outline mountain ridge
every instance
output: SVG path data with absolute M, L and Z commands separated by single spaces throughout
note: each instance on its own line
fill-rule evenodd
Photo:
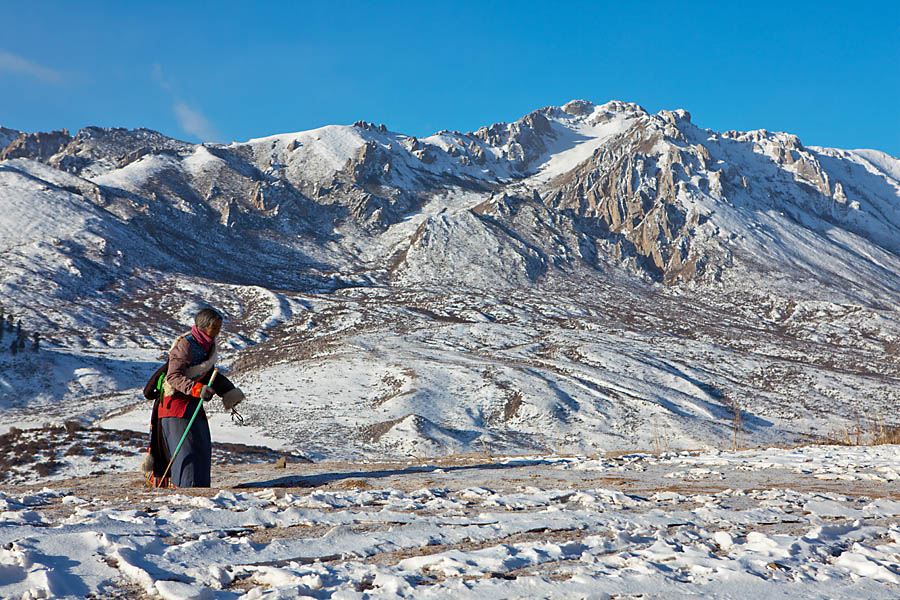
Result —
M 510 450 L 542 448 L 545 431 L 556 429 L 574 445 L 653 443 L 646 424 L 659 419 L 685 445 L 730 438 L 733 415 L 743 413 L 747 436 L 758 442 L 800 438 L 861 411 L 857 390 L 867 390 L 867 410 L 884 411 L 898 400 L 891 383 L 900 373 L 896 347 L 900 291 L 900 161 L 883 153 L 810 147 L 783 131 L 716 132 L 696 126 L 685 109 L 650 114 L 637 105 L 615 101 L 600 105 L 579 100 L 466 133 L 444 131 L 418 139 L 364 121 L 226 144 L 189 144 L 146 130 L 86 128 L 73 135 L 17 133 L 0 152 L 0 255 L 0 288 L 5 309 L 42 334 L 46 346 L 94 375 L 90 386 L 73 376 L 44 379 L 29 393 L 9 378 L 0 381 L 13 414 L 29 414 L 35 405 L 61 412 L 60 397 L 91 422 L 138 386 L 127 375 L 165 347 L 197 307 L 212 304 L 228 315 L 230 363 L 245 390 L 262 393 L 264 374 L 296 391 L 292 377 L 310 381 L 319 394 L 309 409 L 289 403 L 255 409 L 270 435 L 286 437 L 311 456 L 353 455 L 352 439 L 368 452 L 400 453 L 451 444 L 468 449 L 487 439 Z M 350 374 L 351 398 L 344 398 L 312 373 Z M 97 389 L 116 390 L 88 410 Z M 109 352 L 122 353 L 121 364 L 104 362 Z

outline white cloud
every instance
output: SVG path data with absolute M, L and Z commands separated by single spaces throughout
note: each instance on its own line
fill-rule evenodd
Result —
M 4 72 L 23 75 L 35 78 L 45 82 L 57 84 L 62 82 L 63 77 L 60 72 L 41 65 L 23 57 L 4 51 L 0 51 L 0 73 Z
M 181 100 L 175 102 L 173 109 L 178 120 L 180 126 L 184 131 L 197 137 L 202 141 L 215 141 L 219 137 L 215 129 L 206 117 L 200 112 L 188 106 Z
M 216 129 L 200 110 L 187 105 L 180 97 L 174 81 L 168 77 L 160 63 L 153 63 L 151 73 L 152 78 L 173 102 L 172 109 L 180 127 L 184 132 L 197 137 L 202 141 L 218 141 L 220 137 Z
M 158 63 L 154 63 L 152 71 L 152 75 L 153 79 L 157 82 L 160 87 L 166 90 L 172 90 L 173 86 L 170 80 L 164 74 L 162 66 Z

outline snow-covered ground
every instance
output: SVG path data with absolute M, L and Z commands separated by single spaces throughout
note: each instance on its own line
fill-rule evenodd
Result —
M 495 452 L 588 452 L 731 447 L 737 424 L 743 445 L 788 444 L 820 440 L 862 427 L 865 443 L 876 433 L 874 425 L 892 427 L 898 391 L 892 365 L 880 358 L 900 328 L 891 314 L 820 302 L 769 306 L 763 314 L 702 305 L 693 297 L 641 297 L 624 287 L 576 296 L 476 294 L 402 293 L 362 289 L 322 295 L 289 294 L 250 287 L 204 289 L 186 281 L 181 288 L 190 299 L 209 293 L 233 315 L 224 327 L 220 366 L 248 396 L 241 408 L 246 424 L 238 428 L 223 413 L 218 399 L 209 408 L 214 441 L 264 445 L 321 460 L 417 457 L 491 449 Z M 147 434 L 151 406 L 139 394 L 169 340 L 164 329 L 156 340 L 126 335 L 95 337 L 79 347 L 42 346 L 39 352 L 0 353 L 0 390 L 4 419 L 0 431 L 73 421 Z M 177 305 L 184 332 L 197 301 Z M 686 339 L 684 314 L 694 319 Z
M 900 446 L 820 447 L 653 455 L 496 457 L 467 455 L 429 461 L 295 464 L 279 470 L 262 464 L 217 469 L 213 482 L 224 489 L 175 491 L 143 489 L 136 474 L 53 482 L 50 486 L 12 487 L 0 494 L 0 595 L 4 598 L 163 598 L 168 599 L 421 598 L 792 598 L 896 598 L 900 593 L 900 496 L 897 492 Z
M 421 140 L 363 122 L 222 145 L 188 145 L 148 131 L 89 129 L 49 159 L 33 156 L 0 162 L 0 298 L 5 315 L 21 321 L 23 343 L 13 352 L 13 323 L 0 330 L 0 598 L 64 597 L 271 598 L 480 597 L 630 598 L 704 596 L 745 598 L 898 597 L 898 447 L 777 447 L 728 453 L 722 448 L 786 446 L 836 439 L 866 443 L 898 421 L 900 366 L 900 160 L 874 151 L 807 147 L 781 131 L 719 132 L 699 128 L 682 109 L 651 115 L 635 104 L 572 102 L 467 133 L 443 131 Z M 217 490 L 145 491 L 133 473 L 147 439 L 150 406 L 139 393 L 172 341 L 204 305 L 226 314 L 219 366 L 247 395 L 240 427 L 214 401 L 209 408 Z M 269 464 L 283 457 L 292 468 L 273 472 Z

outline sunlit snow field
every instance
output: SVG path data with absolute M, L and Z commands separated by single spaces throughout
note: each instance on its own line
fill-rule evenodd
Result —
M 147 490 L 124 477 L 0 492 L 3 526 L 0 530 L 0 595 L 5 598 L 136 597 L 141 594 L 168 599 L 345 598 L 896 598 L 900 590 L 900 500 L 896 495 L 900 446 L 846 448 L 816 447 L 746 451 L 623 455 L 611 458 L 575 456 L 467 457 L 428 462 L 290 465 L 284 470 L 247 466 L 214 474 L 214 484 L 231 488 L 206 492 Z M 653 491 L 666 478 L 672 486 Z M 838 479 L 851 495 L 832 485 Z

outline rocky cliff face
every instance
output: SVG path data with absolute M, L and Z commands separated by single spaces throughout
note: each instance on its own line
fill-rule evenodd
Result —
M 5 160 L 17 158 L 29 158 L 41 161 L 45 161 L 65 147 L 72 139 L 67 130 L 63 130 L 46 133 L 21 133 L 0 151 L 0 160 Z
M 548 144 L 554 140 L 556 136 L 543 110 L 538 110 L 527 115 L 519 121 L 508 125 L 502 123 L 482 128 L 469 135 L 490 146 L 501 149 L 501 158 L 509 162 L 516 173 L 524 173 L 548 152 Z M 470 139 L 468 148 L 473 151 L 473 160 L 477 161 L 484 152 L 483 148 Z
M 639 117 L 628 128 L 599 146 L 589 159 L 538 188 L 547 205 L 581 222 L 581 226 L 595 232 L 598 250 L 618 260 L 630 261 L 634 269 L 666 283 L 717 280 L 742 250 L 735 238 L 752 240 L 754 247 L 767 246 L 776 226 L 757 227 L 760 214 L 773 214 L 798 226 L 821 231 L 836 227 L 856 234 L 895 254 L 900 248 L 900 182 L 889 168 L 882 168 L 851 152 L 805 148 L 795 135 L 763 131 L 718 133 L 693 126 L 689 113 L 680 110 Z
M 703 272 L 704 259 L 691 249 L 692 231 L 699 223 L 700 218 L 696 211 L 691 213 L 678 196 L 683 191 L 686 158 L 676 143 L 685 141 L 678 127 L 679 120 L 689 122 L 690 116 L 682 111 L 643 119 L 604 145 L 587 161 L 553 182 L 545 193 L 548 203 L 556 209 L 583 219 L 593 220 L 608 234 L 606 250 L 620 258 L 635 255 L 646 258 L 642 263 L 653 273 L 668 282 L 692 279 Z

